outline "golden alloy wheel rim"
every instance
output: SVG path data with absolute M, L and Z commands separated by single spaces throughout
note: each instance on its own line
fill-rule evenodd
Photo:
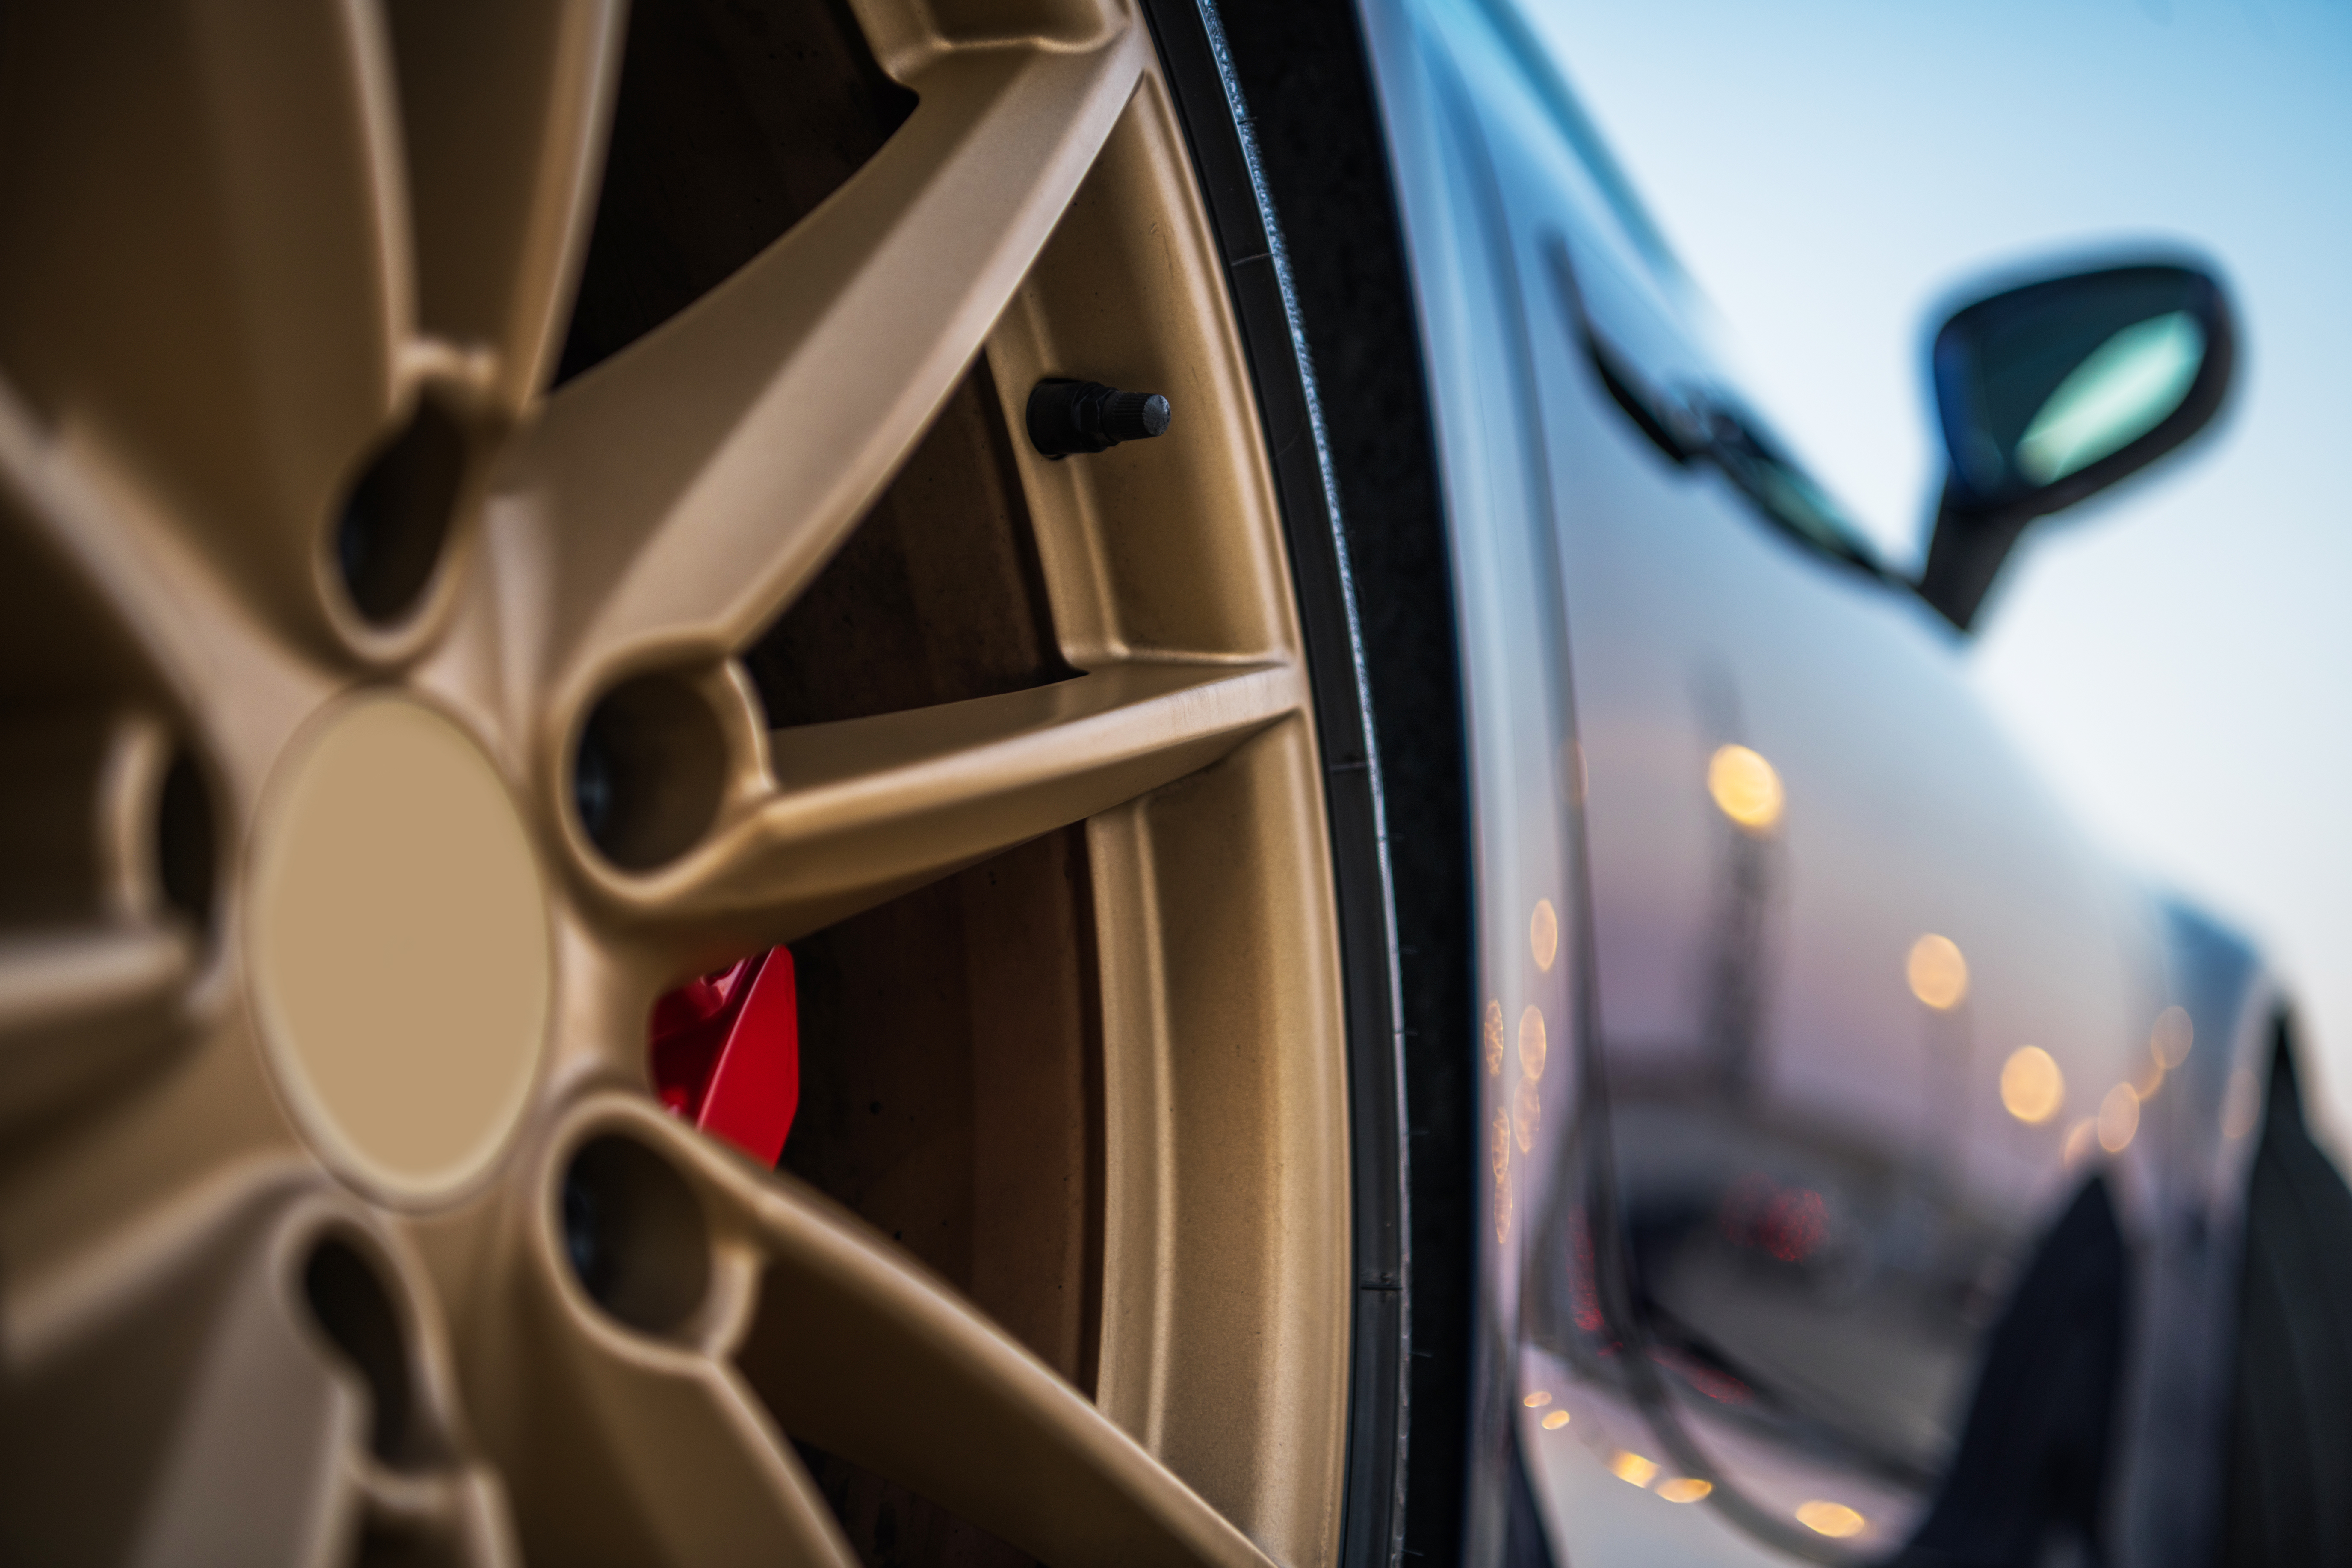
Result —
M 1209 233 L 1146 28 L 1115 0 L 969 9 L 856 0 L 857 29 L 916 107 L 855 174 L 721 285 L 599 366 L 548 392 L 588 237 L 627 22 L 616 4 L 153 4 L 12 11 L 0 66 L 0 668 L 8 780 L 0 868 L 0 1533 L 30 1560 L 331 1560 L 404 1551 L 457 1562 L 854 1562 L 850 1539 L 809 1468 L 840 1465 L 1053 1563 L 1329 1562 L 1338 1544 L 1349 1301 L 1344 1068 L 1332 880 L 1299 631 L 1256 414 Z M 646 1015 L 659 992 L 737 954 L 807 938 L 835 957 L 950 876 L 962 887 L 1071 882 L 1053 936 L 1086 1060 L 1041 1112 L 1018 1078 L 981 1082 L 982 1141 L 1056 1115 L 1083 1183 L 1063 1232 L 978 1219 L 963 1289 L 804 1179 L 762 1172 L 661 1111 L 647 1093 Z M 771 729 L 747 653 L 823 574 L 922 441 L 962 418 L 1015 431 L 1029 387 L 1060 374 L 1166 391 L 1177 426 L 1150 445 L 1057 463 L 999 439 L 1066 679 Z M 971 921 L 973 1011 L 1044 1004 L 989 993 L 992 932 Z M 845 1085 L 922 1042 L 841 1045 Z M 854 1116 L 812 1131 L 813 1147 L 855 1142 Z M 1035 1323 L 973 1304 L 1041 1300 Z

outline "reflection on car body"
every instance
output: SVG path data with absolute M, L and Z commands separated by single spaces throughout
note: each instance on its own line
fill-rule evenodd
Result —
M 1518 1452 L 1544 1531 L 1570 1561 L 1747 1560 L 1769 1548 L 1827 1561 L 2015 1562 L 2053 1548 L 2181 1562 L 2214 1539 L 2228 1373 L 2231 1233 L 2251 1143 L 2225 1104 L 2253 1070 L 2279 1002 L 2248 948 L 2089 849 L 1965 687 L 1954 645 L 2022 526 L 2178 444 L 2212 415 L 2230 374 L 2227 307 L 2195 271 L 2162 264 L 2016 290 L 1957 319 L 1942 353 L 1948 425 L 1993 454 L 1949 489 L 1927 582 L 1892 574 L 1716 371 L 1683 324 L 1679 280 L 1514 12 L 1465 0 L 1401 0 L 1366 11 L 1419 300 L 1454 548 L 1471 759 L 1491 1226 L 1484 1237 L 1468 1559 L 1491 1562 L 1511 1531 Z M 1505 1021 L 1526 1016 L 1552 1040 L 1548 1068 L 1496 1045 Z M 1538 906 L 1557 911 L 1564 964 L 1520 937 Z

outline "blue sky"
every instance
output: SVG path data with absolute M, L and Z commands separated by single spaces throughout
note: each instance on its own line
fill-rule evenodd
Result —
M 1916 562 L 1936 475 L 1922 345 L 1940 306 L 1990 270 L 2149 243 L 2191 248 L 2216 262 L 2235 289 L 2246 348 L 2233 409 L 2200 447 L 2030 540 L 1981 624 L 1970 677 L 2085 819 L 2116 850 L 2256 934 L 2298 988 L 2338 1147 L 2352 1150 L 2352 0 L 1787 0 L 1771 7 L 1723 0 L 1524 0 L 1711 306 L 1720 347 L 1789 439 L 1898 562 Z

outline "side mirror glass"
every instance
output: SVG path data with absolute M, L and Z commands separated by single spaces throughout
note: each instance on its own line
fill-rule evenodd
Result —
M 2170 451 L 2210 422 L 2229 388 L 2235 360 L 2235 336 L 2226 295 L 2210 274 L 2180 265 L 2143 264 L 2057 278 L 2014 289 L 1969 305 L 1948 319 L 1934 339 L 1932 374 L 1948 459 L 1945 487 L 1919 593 L 1958 626 L 1967 629 L 2026 524 L 2104 489 Z

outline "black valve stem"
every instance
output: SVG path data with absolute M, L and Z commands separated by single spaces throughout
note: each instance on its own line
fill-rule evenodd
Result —
M 1056 378 L 1039 381 L 1027 402 L 1026 422 L 1030 438 L 1038 451 L 1054 459 L 1071 454 L 1100 452 L 1121 442 L 1160 437 L 1169 426 L 1171 413 L 1168 400 L 1159 394 L 1129 393 L 1097 383 Z

